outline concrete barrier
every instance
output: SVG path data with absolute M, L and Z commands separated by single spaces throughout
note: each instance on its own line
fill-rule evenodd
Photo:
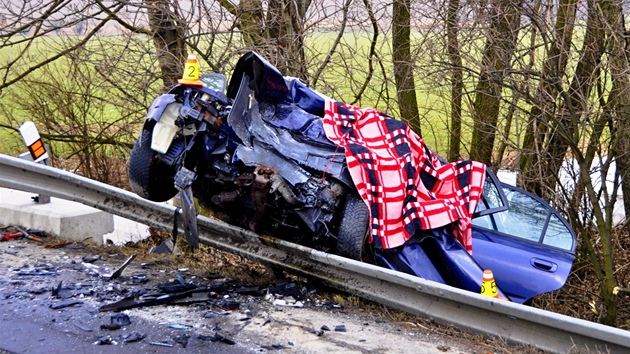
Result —
M 42 204 L 36 203 L 32 198 L 38 194 L 24 192 L 0 187 L 0 225 L 17 225 L 27 228 L 42 230 L 68 240 L 79 241 L 89 240 L 100 245 L 104 243 L 104 235 L 114 232 L 114 219 L 112 214 L 81 204 L 57 198 L 51 198 L 50 203 Z

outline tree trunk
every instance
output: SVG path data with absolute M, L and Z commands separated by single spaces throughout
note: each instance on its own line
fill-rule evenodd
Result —
M 410 26 L 411 22 L 409 9 L 411 0 L 395 0 L 393 4 L 392 34 L 393 42 L 393 57 L 394 73 L 399 107 L 402 120 L 406 121 L 417 134 L 421 135 L 421 131 L 415 87 L 413 70 L 414 66 L 414 61 L 411 56 L 410 45 Z
M 184 65 L 186 58 L 185 33 L 185 24 L 181 23 L 170 7 L 170 0 L 153 0 L 144 2 L 147 7 L 149 25 L 156 50 L 159 64 L 161 71 L 161 77 L 165 90 L 177 84 L 177 80 L 181 78 Z
M 617 1 L 604 1 L 600 5 L 607 24 L 606 28 L 610 31 L 608 38 L 608 46 L 610 66 L 610 71 L 612 79 L 612 89 L 609 95 L 609 100 L 612 104 L 613 110 L 610 115 L 615 120 L 612 135 L 613 148 L 612 153 L 617 159 L 617 172 L 621 177 L 624 188 L 624 194 L 630 190 L 626 185 L 630 185 L 630 172 L 627 167 L 630 162 L 630 80 L 628 76 L 630 69 L 630 64 L 628 60 L 628 41 L 629 37 L 625 27 L 621 2 Z M 606 313 L 603 320 L 605 324 L 614 326 L 616 322 L 617 308 L 617 298 L 612 292 L 616 282 L 614 274 L 614 250 L 611 233 L 612 219 L 612 201 L 611 199 L 606 226 L 608 234 L 600 236 L 602 243 L 602 255 L 605 274 L 600 292 L 606 307 Z M 628 204 L 624 210 L 628 211 Z M 611 196 L 616 199 L 615 195 Z
M 620 175 L 622 182 L 623 205 L 626 219 L 626 228 L 630 234 L 630 222 L 627 221 L 630 217 L 630 119 L 626 117 L 625 121 L 618 123 L 618 129 L 619 141 L 616 150 L 625 152 L 617 155 L 616 166 L 617 171 Z
M 295 1 L 285 0 L 271 0 L 264 6 L 262 0 L 241 0 L 238 5 L 234 5 L 230 0 L 220 0 L 221 5 L 233 15 L 239 19 L 237 26 L 241 32 L 242 37 L 245 44 L 258 52 L 278 68 L 283 74 L 295 76 L 304 79 L 308 79 L 308 75 L 304 47 L 304 18 L 312 0 Z
M 448 161 L 456 161 L 461 159 L 460 149 L 461 143 L 461 138 L 462 94 L 464 88 L 462 66 L 462 60 L 459 52 L 460 50 L 458 40 L 458 27 L 457 16 L 459 9 L 459 0 L 450 0 L 448 3 L 446 24 L 447 28 L 447 47 L 451 68 L 451 104 L 450 127 Z
M 551 181 L 543 180 L 540 171 L 545 158 L 541 158 L 547 130 L 557 111 L 556 101 L 562 88 L 562 79 L 565 73 L 572 42 L 576 12 L 577 0 L 561 0 L 558 6 L 558 14 L 553 34 L 548 44 L 547 55 L 545 59 L 538 88 L 535 96 L 523 142 L 522 153 L 520 160 L 521 179 L 520 183 L 528 190 L 543 197 L 543 187 L 550 183 L 555 184 L 555 178 Z M 539 16 L 533 20 L 542 21 L 544 16 Z
M 556 180 L 570 144 L 578 142 L 580 138 L 578 130 L 584 112 L 589 112 L 589 98 L 591 94 L 591 90 L 599 75 L 601 58 L 604 53 L 605 47 L 604 39 L 606 34 L 598 1 L 589 0 L 587 26 L 583 45 L 573 78 L 570 84 L 568 92 L 564 93 L 562 105 L 553 120 L 549 122 L 549 133 L 542 151 L 546 154 L 541 162 L 541 166 L 539 170 L 541 174 L 541 183 L 545 184 L 545 189 L 540 191 L 542 197 L 548 200 L 553 197 L 556 184 Z
M 305 79 L 309 75 L 305 66 L 304 39 L 304 33 L 303 14 L 298 7 L 298 4 L 289 0 L 270 0 L 267 16 L 267 42 L 266 51 L 271 58 L 275 58 L 273 61 L 281 72 Z
M 482 59 L 479 80 L 476 87 L 473 116 L 474 126 L 472 138 L 471 159 L 483 162 L 489 165 L 492 163 L 492 154 L 496 134 L 504 75 L 504 71 L 510 67 L 510 61 L 515 49 L 520 20 L 519 3 L 514 3 L 509 0 L 493 0 L 491 6 L 492 17 L 486 44 Z

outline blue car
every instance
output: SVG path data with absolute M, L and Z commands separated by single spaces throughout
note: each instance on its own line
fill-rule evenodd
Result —
M 566 282 L 575 257 L 576 235 L 568 223 L 556 210 L 543 200 L 524 190 L 499 181 L 490 170 L 484 188 L 484 196 L 473 217 L 473 253 L 471 257 L 444 227 L 432 230 L 411 240 L 403 247 L 391 250 L 376 250 L 376 262 L 382 266 L 471 291 L 480 292 L 484 268 L 492 271 L 501 295 L 514 302 L 527 303 L 535 296 L 561 288 Z
M 486 169 L 486 179 L 482 198 L 473 217 L 472 242 L 472 257 L 445 227 L 417 232 L 401 246 L 387 249 L 375 249 L 363 244 L 365 240 L 361 232 L 356 233 L 359 237 L 344 237 L 353 240 L 351 249 L 361 251 L 349 252 L 353 258 L 376 263 L 382 266 L 478 293 L 480 292 L 484 268 L 492 270 L 500 295 L 514 302 L 523 303 L 540 294 L 561 288 L 566 281 L 573 263 L 576 244 L 576 236 L 568 224 L 554 209 L 541 199 L 523 190 L 500 182 L 490 169 Z M 258 73 L 257 89 L 260 94 L 275 98 L 297 109 L 291 112 L 292 119 L 273 120 L 275 125 L 292 132 L 311 144 L 331 146 L 332 142 L 325 135 L 322 120 L 325 109 L 325 97 L 296 79 L 282 76 L 274 67 L 254 53 L 247 54 L 252 61 L 259 64 L 254 72 Z M 238 70 L 235 77 L 239 77 L 243 74 Z M 337 252 L 345 256 L 344 252 Z

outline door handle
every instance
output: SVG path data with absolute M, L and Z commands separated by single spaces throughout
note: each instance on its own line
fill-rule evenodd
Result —
M 558 267 L 556 263 L 546 260 L 538 258 L 533 258 L 530 260 L 530 264 L 535 268 L 545 271 L 550 272 L 554 272 L 556 271 Z

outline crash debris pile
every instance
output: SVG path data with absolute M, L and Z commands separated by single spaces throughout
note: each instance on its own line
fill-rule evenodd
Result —
M 90 254 L 68 256 L 90 251 L 79 243 L 70 243 L 59 247 L 60 257 L 34 256 L 33 261 L 13 265 L 5 269 L 0 280 L 0 300 L 7 301 L 25 300 L 49 314 L 51 322 L 66 323 L 69 331 L 78 332 L 94 345 L 140 345 L 186 348 L 192 341 L 219 343 L 224 346 L 237 344 L 235 337 L 243 325 L 268 326 L 274 321 L 270 313 L 303 307 L 319 307 L 339 310 L 343 307 L 328 300 L 320 301 L 314 296 L 316 292 L 298 281 L 287 279 L 264 285 L 246 284 L 214 274 L 201 277 L 190 274 L 186 268 L 168 270 L 160 268 L 160 261 L 145 263 L 133 263 L 134 257 L 115 254 L 106 256 Z M 169 316 L 157 329 L 146 325 L 146 317 L 152 315 L 155 311 L 192 313 L 192 321 L 189 316 Z M 0 259 L 20 256 L 28 240 L 6 242 L 0 250 Z M 328 331 L 345 332 L 345 325 L 333 324 L 306 330 L 314 336 L 323 336 Z M 293 347 L 294 343 L 263 343 L 258 346 L 267 351 Z

